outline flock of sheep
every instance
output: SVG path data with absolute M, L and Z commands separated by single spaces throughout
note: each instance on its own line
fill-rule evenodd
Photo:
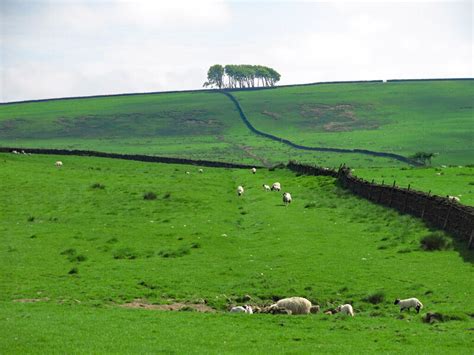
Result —
M 230 309 L 230 313 L 244 313 L 249 314 L 258 313 L 281 314 L 293 315 L 314 314 L 320 311 L 320 305 L 313 305 L 308 299 L 301 297 L 291 297 L 289 298 L 285 298 L 278 301 L 274 304 L 261 308 L 257 306 L 253 307 L 249 305 L 239 306 L 235 306 Z M 423 304 L 416 298 L 403 299 L 405 300 L 396 299 L 394 304 L 400 306 L 400 312 L 414 308 L 419 313 L 420 309 L 423 308 Z M 344 314 L 353 317 L 355 313 L 351 304 L 343 304 L 334 309 L 324 310 L 324 314 L 330 315 L 338 313 Z
M 274 182 L 271 187 L 269 185 L 265 184 L 262 185 L 265 191 L 281 191 L 281 184 L 278 182 Z M 288 192 L 284 192 L 282 196 L 283 198 L 283 202 L 286 206 L 290 203 L 292 202 L 292 197 L 290 193 Z M 245 191 L 243 186 L 239 185 L 237 188 L 237 194 L 238 196 L 242 196 L 244 192 Z M 251 169 L 252 174 L 256 174 L 257 170 L 255 167 Z

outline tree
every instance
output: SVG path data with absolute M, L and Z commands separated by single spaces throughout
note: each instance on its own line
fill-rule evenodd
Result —
M 203 84 L 204 87 L 216 85 L 219 89 L 223 86 L 224 69 L 221 64 L 217 64 L 210 67 L 207 74 L 207 79 L 208 81 Z

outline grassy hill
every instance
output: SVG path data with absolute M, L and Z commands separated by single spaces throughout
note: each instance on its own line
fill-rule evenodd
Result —
M 302 151 L 255 135 L 248 130 L 240 119 L 233 103 L 222 94 L 215 92 L 193 92 L 109 97 L 0 105 L 0 144 L 4 146 L 85 149 L 113 152 L 139 153 L 200 159 L 219 160 L 268 165 L 293 159 L 326 166 L 338 166 L 344 162 L 353 167 L 388 166 L 402 167 L 402 163 L 393 160 L 358 154 L 340 154 Z M 474 81 L 441 81 L 437 82 L 421 82 L 321 85 L 279 88 L 268 90 L 234 92 L 249 119 L 258 129 L 304 145 L 352 149 L 356 148 L 395 153 L 407 156 L 421 150 L 440 153 L 433 161 L 437 164 L 471 164 L 474 148 L 472 129 L 472 99 L 474 95 Z
M 61 352 L 243 352 L 247 353 L 278 352 L 384 352 L 420 353 L 427 352 L 470 353 L 473 346 L 473 304 L 468 292 L 473 278 L 472 257 L 454 241 L 452 249 L 435 252 L 422 251 L 419 239 L 433 232 L 415 218 L 404 216 L 351 195 L 337 187 L 330 177 L 298 176 L 286 169 L 260 170 L 254 175 L 247 170 L 206 168 L 200 174 L 195 166 L 155 164 L 82 157 L 0 154 L 0 178 L 5 189 L 0 189 L 0 201 L 9 201 L 0 208 L 0 285 L 0 353 Z M 353 302 L 357 317 L 317 315 L 295 317 L 263 315 L 232 315 L 225 312 L 228 306 L 242 303 L 241 296 L 251 295 L 251 304 L 268 304 L 275 298 L 298 295 L 307 297 L 325 309 L 347 302 Z M 123 307 L 134 300 L 147 304 L 204 304 L 216 313 L 171 312 Z M 394 298 L 419 297 L 425 305 L 423 312 L 399 314 Z M 263 191 L 261 184 L 280 181 L 283 189 L 292 193 L 294 202 L 286 208 L 281 201 L 281 193 Z M 428 310 L 445 314 L 445 322 L 426 324 L 420 320 Z M 235 188 L 242 183 L 246 190 L 242 197 L 236 197 Z M 145 200 L 144 194 L 154 192 L 157 199 Z M 54 168 L 56 158 L 64 162 L 64 168 Z M 378 293 L 371 303 L 367 298 Z

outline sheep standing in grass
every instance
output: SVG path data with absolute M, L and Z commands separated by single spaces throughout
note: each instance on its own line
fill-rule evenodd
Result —
M 319 306 L 313 306 L 310 301 L 305 298 L 301 297 L 292 297 L 288 298 L 282 299 L 275 304 L 269 307 L 271 308 L 269 309 L 277 307 L 286 309 L 292 312 L 290 313 L 296 315 L 300 314 L 304 314 L 315 313 L 319 312 L 320 308 Z
M 14 150 L 12 150 L 12 153 L 15 154 L 19 154 L 18 151 Z
M 237 188 L 237 192 L 238 196 L 241 196 L 244 192 L 244 188 L 242 186 L 238 186 Z
M 279 191 L 281 190 L 281 186 L 279 182 L 276 182 L 272 184 L 271 191 Z
M 256 172 L 257 171 L 255 167 L 254 166 L 251 170 L 251 171 L 254 175 Z
M 396 299 L 394 303 L 396 305 L 398 304 L 400 308 L 400 312 L 401 312 L 405 309 L 409 310 L 411 308 L 415 308 L 418 314 L 421 308 L 423 308 L 423 304 L 416 298 L 408 298 L 410 299 L 399 300 L 401 299 Z
M 349 315 L 352 317 L 354 316 L 354 313 L 352 305 L 348 304 L 343 304 L 345 305 L 341 305 L 336 308 L 336 312 L 338 312 Z
M 56 167 L 61 168 L 63 165 L 62 161 L 56 161 L 55 164 Z
M 290 193 L 286 192 L 283 195 L 283 202 L 286 206 L 290 203 L 292 202 L 292 198 Z
M 264 184 L 262 185 L 265 191 L 270 191 L 271 189 L 269 185 Z
M 450 201 L 453 202 L 458 202 L 458 203 L 460 202 L 460 198 L 456 196 L 449 196 L 451 195 L 447 196 Z

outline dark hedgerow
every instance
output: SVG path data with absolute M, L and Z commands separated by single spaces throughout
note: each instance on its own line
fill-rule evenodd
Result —
M 148 192 L 144 194 L 143 197 L 144 200 L 154 200 L 158 197 L 157 196 L 154 192 Z
M 443 232 L 438 231 L 433 233 L 432 233 L 423 237 L 420 241 L 422 249 L 429 251 L 442 250 L 446 250 L 450 248 L 452 244 L 451 240 L 447 237 L 446 236 Z

